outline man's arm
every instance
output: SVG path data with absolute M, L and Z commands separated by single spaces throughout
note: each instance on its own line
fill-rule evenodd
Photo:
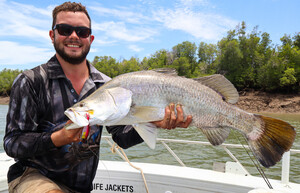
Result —
M 53 143 L 56 147 L 58 147 L 69 144 L 73 142 L 79 142 L 80 140 L 83 128 L 74 129 L 70 129 L 68 130 L 64 128 L 61 129 L 52 133 L 51 135 L 51 139 Z M 71 123 L 70 119 L 66 124 L 66 125 L 70 123 Z
M 124 149 L 126 149 L 133 146 L 143 142 L 144 141 L 137 132 L 131 125 L 126 125 L 128 126 L 121 125 L 123 126 L 111 126 L 107 127 L 107 131 L 111 134 L 112 134 L 112 138 L 118 145 Z
M 9 110 L 7 116 L 6 131 L 4 139 L 4 148 L 7 154 L 12 157 L 17 158 L 22 158 L 45 154 L 50 150 L 55 147 L 50 137 L 51 133 L 39 130 L 38 126 L 39 112 L 39 108 L 43 108 L 43 104 L 37 100 L 41 97 L 36 91 L 33 85 L 33 81 L 23 74 L 16 79 L 11 91 L 10 98 Z M 51 126 L 50 124 L 48 129 L 45 125 L 45 130 L 49 129 Z

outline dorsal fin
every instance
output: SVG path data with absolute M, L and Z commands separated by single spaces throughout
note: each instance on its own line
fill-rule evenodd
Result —
M 238 101 L 239 97 L 239 95 L 236 89 L 232 83 L 227 79 L 223 76 L 219 74 L 215 74 L 213 75 L 197 78 L 194 79 L 194 80 L 199 82 L 204 85 L 209 87 L 217 92 L 224 97 L 226 102 L 233 104 L 234 104 Z
M 158 69 L 153 69 L 151 70 L 157 72 L 170 75 L 177 76 L 178 74 L 176 70 L 177 69 L 171 68 L 156 68 Z

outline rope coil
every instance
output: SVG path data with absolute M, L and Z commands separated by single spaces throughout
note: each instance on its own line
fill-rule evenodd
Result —
M 139 170 L 142 176 L 145 187 L 147 193 L 149 193 L 149 190 L 147 184 L 146 179 L 145 177 L 142 169 L 138 167 L 133 165 L 128 158 L 123 149 L 114 143 L 112 147 L 111 148 L 112 153 L 116 154 L 114 153 L 116 153 L 116 149 L 119 149 L 127 162 L 128 162 L 130 166 L 137 170 Z

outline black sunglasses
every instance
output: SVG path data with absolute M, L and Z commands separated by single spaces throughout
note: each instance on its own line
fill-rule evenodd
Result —
M 87 38 L 90 34 L 91 36 L 91 29 L 87 27 L 76 27 L 66 24 L 56 24 L 53 28 L 53 32 L 56 28 L 57 29 L 58 33 L 63 36 L 69 36 L 73 33 L 74 29 L 76 33 L 79 38 Z

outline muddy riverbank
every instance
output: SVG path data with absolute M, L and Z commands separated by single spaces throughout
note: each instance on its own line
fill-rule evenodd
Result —
M 249 112 L 259 112 L 282 113 L 300 113 L 300 94 L 283 94 L 269 93 L 257 91 L 243 91 L 239 93 L 240 97 L 239 101 L 236 105 L 240 108 Z M 0 104 L 8 104 L 9 102 L 9 97 L 0 96 Z

